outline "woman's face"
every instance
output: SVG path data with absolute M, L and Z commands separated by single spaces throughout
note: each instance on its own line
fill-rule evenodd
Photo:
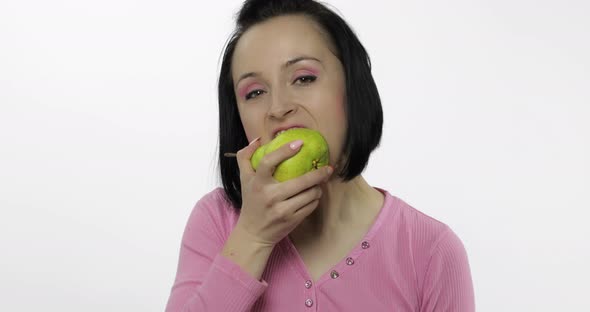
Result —
M 338 164 L 346 133 L 345 98 L 345 80 L 342 64 L 330 49 L 329 39 L 321 33 L 318 25 L 306 16 L 282 16 L 276 17 L 252 27 L 242 35 L 237 44 L 232 59 L 232 74 L 238 109 L 248 142 L 260 136 L 262 145 L 274 139 L 274 131 L 279 128 L 297 125 L 319 131 L 327 140 L 330 152 L 330 164 Z

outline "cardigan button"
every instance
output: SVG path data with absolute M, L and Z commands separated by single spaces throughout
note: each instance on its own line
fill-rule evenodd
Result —
M 305 283 L 305 288 L 309 289 L 312 285 L 312 282 L 309 280 L 308 279 Z
M 331 278 L 334 279 L 338 278 L 339 277 L 339 273 L 335 270 L 334 269 L 331 273 Z
M 361 246 L 362 246 L 363 249 L 366 249 L 370 247 L 369 243 L 367 241 L 363 241 Z
M 349 257 L 346 259 L 347 266 L 348 265 L 353 265 L 354 263 L 354 262 L 353 258 Z
M 311 307 L 313 305 L 313 301 L 312 299 L 308 299 L 305 301 L 305 305 L 308 307 Z

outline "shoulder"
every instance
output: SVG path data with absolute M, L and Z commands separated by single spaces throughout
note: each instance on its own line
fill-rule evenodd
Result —
M 223 187 L 216 187 L 201 197 L 197 202 L 193 210 L 200 209 L 211 209 L 220 213 L 225 214 L 234 212 L 234 210 L 226 196 Z
M 407 251 L 411 256 L 414 267 L 415 280 L 419 297 L 420 311 L 475 311 L 473 283 L 468 255 L 462 241 L 449 225 L 424 213 L 400 200 L 399 205 L 399 219 L 405 222 L 409 237 L 407 242 L 409 247 Z
M 414 207 L 398 197 L 390 195 L 393 199 L 392 202 L 396 209 L 396 213 L 395 222 L 398 228 L 402 229 L 407 232 L 409 237 L 412 241 L 413 245 L 417 245 L 429 249 L 433 247 L 442 239 L 446 236 L 451 229 L 446 223 L 431 216 Z
M 432 264 L 432 259 L 443 256 L 452 258 L 455 257 L 465 257 L 466 253 L 462 241 L 449 225 L 444 222 L 429 215 L 412 206 L 405 201 L 395 196 L 391 195 L 393 199 L 393 204 L 395 207 L 394 225 L 397 238 L 403 237 L 403 243 L 412 256 L 417 275 L 418 280 L 422 280 L 428 269 Z
M 401 231 L 405 233 L 405 242 L 413 261 L 419 289 L 423 289 L 426 283 L 431 279 L 430 283 L 437 279 L 441 280 L 445 278 L 450 279 L 461 279 L 463 285 L 469 285 L 470 282 L 469 263 L 467 255 L 463 242 L 450 226 L 442 221 L 432 217 L 410 205 L 406 202 L 392 195 L 398 211 L 396 215 L 395 222 L 398 227 L 398 233 Z

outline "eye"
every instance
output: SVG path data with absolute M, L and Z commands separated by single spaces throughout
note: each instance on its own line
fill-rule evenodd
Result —
M 252 91 L 248 93 L 245 97 L 245 100 L 248 100 L 252 98 L 256 97 L 264 92 L 264 91 L 263 91 L 259 89 Z
M 310 75 L 304 75 L 306 76 L 301 76 L 296 79 L 294 83 L 298 82 L 296 81 L 301 81 L 303 85 L 304 84 L 308 84 L 314 82 L 317 78 L 316 76 Z
M 305 75 L 297 78 L 294 82 L 295 83 L 300 82 L 302 83 L 299 83 L 304 85 L 309 84 L 313 82 L 317 79 L 317 77 L 313 75 Z M 265 92 L 262 90 L 258 89 L 250 92 L 245 96 L 245 100 L 249 100 L 256 97 L 260 95 Z

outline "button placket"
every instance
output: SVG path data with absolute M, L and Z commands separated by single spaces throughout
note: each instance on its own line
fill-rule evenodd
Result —
M 311 308 L 312 307 L 314 302 L 312 298 L 313 298 L 313 294 L 314 292 L 312 289 L 310 294 L 308 298 L 305 301 L 305 306 L 309 308 Z M 306 280 L 304 284 L 304 286 L 306 289 L 310 289 L 313 285 L 312 281 L 310 280 Z
M 340 273 L 336 270 L 332 270 L 330 274 L 330 277 L 333 279 L 337 279 L 339 276 L 340 278 Z M 347 265 L 351 266 L 354 265 L 355 261 L 353 257 L 347 257 L 345 261 Z M 370 245 L 368 241 L 363 241 L 361 244 L 361 248 L 363 249 L 367 249 L 370 248 Z
M 306 307 L 310 308 L 312 307 L 314 303 L 313 296 L 314 291 L 312 289 L 312 292 L 309 297 L 305 300 L 305 303 L 304 303 Z M 336 270 L 332 270 L 330 273 L 330 276 L 332 279 L 336 279 L 340 277 L 340 273 Z M 355 261 L 353 257 L 347 257 L 345 261 L 345 263 L 349 266 L 355 265 Z M 370 243 L 367 241 L 362 241 L 361 246 L 363 250 L 370 248 Z M 312 281 L 310 280 L 306 280 L 304 284 L 305 289 L 310 289 L 313 285 Z

